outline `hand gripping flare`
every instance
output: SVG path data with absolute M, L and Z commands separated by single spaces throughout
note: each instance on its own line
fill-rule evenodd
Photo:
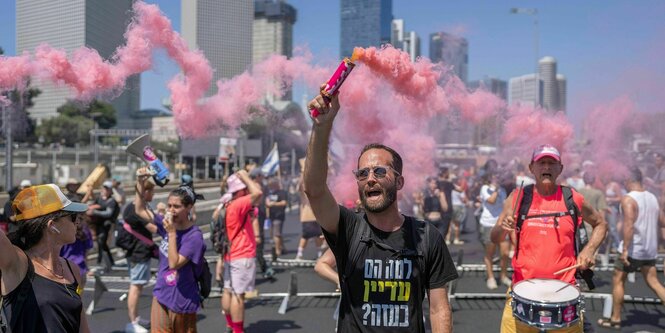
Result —
M 355 51 L 351 59 L 345 58 L 340 64 L 325 86 L 321 91 L 321 94 L 326 102 L 329 103 L 332 97 L 338 93 L 339 89 L 342 85 L 345 80 L 351 72 L 355 66 L 353 62 L 356 58 Z M 311 116 L 315 118 L 321 113 L 316 109 L 314 108 L 310 110 L 311 112 Z

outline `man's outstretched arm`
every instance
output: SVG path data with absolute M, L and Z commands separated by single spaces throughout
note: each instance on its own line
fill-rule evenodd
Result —
M 335 95 L 329 103 L 320 95 L 309 102 L 308 107 L 310 110 L 315 108 L 319 111 L 319 115 L 312 118 L 313 122 L 312 131 L 307 151 L 304 172 L 303 183 L 304 191 L 309 201 L 317 222 L 323 229 L 332 234 L 337 235 L 338 224 L 340 213 L 338 205 L 329 189 L 327 185 L 328 162 L 328 148 L 330 136 L 334 119 L 339 109 L 339 104 L 338 97 Z

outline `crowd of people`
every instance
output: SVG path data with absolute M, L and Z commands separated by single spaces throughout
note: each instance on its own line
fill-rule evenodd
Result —
M 288 183 L 301 192 L 298 201 L 302 235 L 294 258 L 304 260 L 304 248 L 314 239 L 318 260 L 314 271 L 337 285 L 341 298 L 337 327 L 342 332 L 425 331 L 423 300 L 428 298 L 430 324 L 433 332 L 452 332 L 453 317 L 448 298 L 448 284 L 459 277 L 448 247 L 463 247 L 477 241 L 483 246 L 487 289 L 496 289 L 500 283 L 508 288 L 500 332 L 536 332 L 538 325 L 516 314 L 514 288 L 523 282 L 544 279 L 556 280 L 583 290 L 594 287 L 589 277 L 599 255 L 604 263 L 615 253 L 612 315 L 597 322 L 600 327 L 620 329 L 624 287 L 628 274 L 641 271 L 648 286 L 665 302 L 665 289 L 657 278 L 656 257 L 665 236 L 665 162 L 662 155 L 655 155 L 652 167 L 631 167 L 629 173 L 615 179 L 600 179 L 591 160 L 565 170 L 562 155 L 556 147 L 545 144 L 536 148 L 525 164 L 514 158 L 504 165 L 491 158 L 479 169 L 449 164 L 440 167 L 438 174 L 424 179 L 424 188 L 408 196 L 401 196 L 406 180 L 403 174 L 404 162 L 396 150 L 379 142 L 366 145 L 361 151 L 355 172 L 359 201 L 339 204 L 328 187 L 328 141 L 339 106 L 337 99 L 318 96 L 308 104 L 320 112 L 314 121 L 306 158 L 301 160 L 302 175 L 298 182 Z M 25 180 L 11 195 L 3 214 L 4 232 L 0 233 L 0 266 L 4 313 L 13 332 L 89 332 L 81 298 L 86 279 L 112 270 L 116 265 L 108 236 L 116 229 L 116 245 L 123 249 L 129 280 L 126 332 L 197 332 L 196 316 L 214 281 L 222 288 L 221 307 L 227 332 L 244 332 L 246 298 L 254 292 L 257 273 L 271 279 L 276 272 L 264 258 L 264 244 L 272 242 L 273 259 L 287 254 L 282 233 L 293 196 L 277 177 L 267 179 L 254 164 L 225 177 L 221 184 L 221 198 L 212 216 L 211 231 L 212 249 L 219 255 L 212 275 L 204 254 L 208 249 L 193 206 L 204 197 L 196 193 L 192 176 L 183 175 L 180 185 L 168 193 L 167 201 L 152 208 L 155 186 L 148 167 L 137 169 L 133 197 L 128 203 L 119 178 L 103 181 L 97 192 L 71 178 L 65 186 L 66 194 L 54 184 L 34 185 Z M 140 295 L 151 279 L 151 259 L 159 260 L 148 321 L 138 315 Z M 560 332 L 582 332 L 584 319 L 582 313 L 567 313 L 557 327 Z M 96 266 L 88 267 L 88 252 L 96 247 Z M 495 276 L 494 261 L 498 249 L 499 275 Z M 474 229 L 478 237 L 467 237 Z

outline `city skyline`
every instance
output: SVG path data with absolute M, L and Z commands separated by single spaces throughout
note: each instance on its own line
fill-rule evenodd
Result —
M 44 42 L 55 48 L 61 48 L 70 53 L 84 46 L 96 49 L 102 58 L 109 59 L 114 53 L 116 49 L 125 43 L 124 33 L 131 18 L 129 11 L 132 6 L 132 0 L 120 0 L 112 2 L 94 2 L 90 1 L 70 2 L 50 2 L 46 4 L 40 1 L 24 0 L 17 8 L 17 35 L 16 46 L 19 52 L 31 52 Z M 56 116 L 56 109 L 65 103 L 70 95 L 70 89 L 59 87 L 49 82 L 34 82 L 33 85 L 41 90 L 41 94 L 35 98 L 34 105 L 31 110 L 31 116 L 38 121 Z M 110 101 L 117 111 L 118 128 L 132 128 L 134 113 L 140 109 L 140 76 L 136 75 L 128 78 L 124 92 Z M 102 24 L 94 24 L 90 22 L 99 22 Z
M 593 1 L 582 3 L 571 1 L 550 2 L 546 1 L 520 1 L 498 4 L 488 4 L 477 1 L 461 4 L 424 1 L 415 6 L 402 1 L 393 1 L 392 16 L 403 19 L 410 29 L 423 37 L 440 30 L 460 35 L 469 41 L 469 81 L 492 77 L 504 80 L 531 72 L 535 66 L 533 16 L 510 14 L 510 7 L 529 7 L 538 9 L 539 57 L 552 56 L 558 60 L 558 71 L 566 74 L 568 82 L 568 113 L 575 124 L 596 104 L 623 96 L 634 99 L 640 111 L 663 111 L 658 96 L 658 86 L 665 76 L 665 70 L 658 65 L 664 54 L 662 43 L 665 27 L 662 17 L 665 12 L 665 3 L 657 1 L 642 1 L 637 5 L 629 1 Z M 294 26 L 294 47 L 308 46 L 317 60 L 333 64 L 339 57 L 340 1 L 315 3 L 303 0 L 292 0 L 287 2 L 298 10 L 298 21 Z M 168 96 L 165 82 L 178 72 L 174 64 L 157 51 L 155 69 L 142 75 L 142 88 L 141 108 L 161 108 L 161 99 Z M 15 55 L 15 0 L 9 0 L 0 13 L 0 26 L 3 32 L 0 38 L 0 45 L 8 55 Z M 171 20 L 175 29 L 180 31 L 180 1 L 148 1 L 156 3 Z M 300 102 L 304 90 L 295 87 L 293 100 Z M 429 55 L 429 43 L 423 42 L 421 54 Z

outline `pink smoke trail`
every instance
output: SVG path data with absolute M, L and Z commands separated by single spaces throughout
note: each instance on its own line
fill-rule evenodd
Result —
M 556 147 L 565 155 L 571 151 L 574 137 L 574 131 L 572 125 L 562 112 L 553 113 L 544 109 L 521 105 L 514 105 L 508 108 L 508 112 L 501 140 L 506 155 L 519 156 L 523 156 L 530 160 L 532 150 L 538 146 L 544 144 L 550 144 Z
M 588 149 L 589 159 L 595 162 L 595 168 L 598 176 L 604 179 L 616 179 L 628 175 L 628 169 L 634 161 L 630 155 L 626 153 L 627 149 L 626 143 L 631 141 L 632 135 L 639 130 L 638 123 L 640 116 L 636 112 L 634 102 L 624 95 L 604 105 L 596 106 L 589 114 L 585 122 L 585 132 L 587 136 L 589 145 Z

